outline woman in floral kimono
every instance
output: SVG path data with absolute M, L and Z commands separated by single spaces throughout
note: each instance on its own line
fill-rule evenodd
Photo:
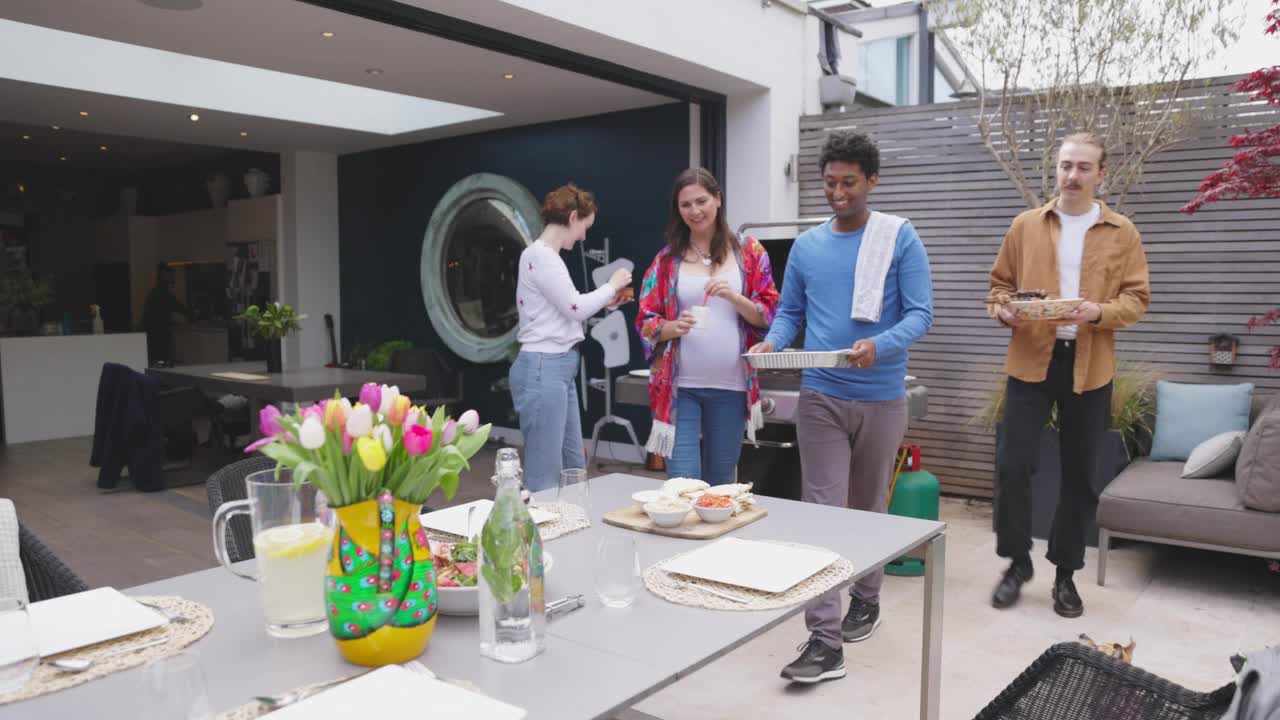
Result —
M 749 439 L 763 423 L 758 381 L 754 370 L 742 359 L 742 353 L 765 334 L 773 318 L 779 298 L 767 253 L 755 238 L 737 238 L 724 219 L 723 197 L 716 179 L 704 168 L 692 168 L 678 175 L 673 187 L 666 246 L 659 252 L 644 276 L 636 324 L 650 366 L 649 397 L 654 420 L 646 450 L 666 457 L 669 477 L 697 477 L 713 485 L 732 482 L 740 454 L 744 423 Z

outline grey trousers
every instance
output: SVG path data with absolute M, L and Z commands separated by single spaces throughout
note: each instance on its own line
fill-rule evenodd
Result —
M 908 426 L 908 402 L 906 398 L 886 401 L 845 400 L 804 388 L 801 392 L 798 409 L 798 434 L 802 467 L 802 499 L 806 502 L 884 513 L 888 508 L 888 493 L 899 448 Z M 833 648 L 842 647 L 840 592 L 833 590 L 819 597 L 805 611 L 806 625 L 814 638 Z M 849 593 L 862 600 L 878 601 L 884 570 L 878 569 L 856 581 Z

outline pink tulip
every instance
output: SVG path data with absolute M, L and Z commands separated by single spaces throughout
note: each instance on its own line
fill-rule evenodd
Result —
M 355 439 L 355 438 L 348 434 L 344 428 L 342 431 L 343 449 L 344 455 L 350 456 Z
M 277 406 L 267 405 L 259 411 L 259 427 L 262 437 L 245 448 L 244 453 L 253 453 L 262 447 L 287 436 L 280 423 L 281 413 Z
M 309 418 L 314 417 L 318 420 L 323 421 L 324 417 L 324 407 L 323 403 L 317 403 L 303 409 L 301 414 L 304 421 Z
M 428 453 L 432 445 L 432 430 L 415 424 L 406 424 L 404 428 L 403 440 L 405 448 L 409 455 L 415 457 Z
M 375 412 L 381 407 L 382 387 L 375 383 L 367 383 L 362 386 L 359 395 L 359 402 L 369 407 Z
M 441 439 L 444 445 L 452 444 L 456 438 L 458 429 L 456 421 L 450 419 L 443 425 L 441 432 Z
M 473 408 L 464 412 L 458 420 L 458 424 L 465 433 L 470 434 L 475 432 L 480 427 L 480 419 L 478 413 Z

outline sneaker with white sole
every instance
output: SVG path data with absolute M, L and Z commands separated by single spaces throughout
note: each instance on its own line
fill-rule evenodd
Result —
M 810 639 L 796 648 L 802 652 L 796 660 L 786 666 L 781 673 L 781 678 L 797 683 L 812 684 L 827 680 L 842 678 L 846 675 L 842 649 L 830 647 L 816 639 Z
M 881 621 L 878 601 L 867 601 L 851 596 L 850 607 L 842 622 L 842 634 L 844 642 L 858 642 L 868 639 L 879 626 Z

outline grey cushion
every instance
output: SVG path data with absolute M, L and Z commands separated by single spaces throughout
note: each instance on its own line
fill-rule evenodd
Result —
M 1183 463 L 1175 461 L 1152 461 L 1143 457 L 1128 466 L 1101 494 L 1097 514 L 1098 526 L 1106 529 L 1163 538 L 1267 552 L 1280 552 L 1280 514 L 1247 509 L 1241 502 L 1232 481 L 1213 479 L 1189 479 L 1180 477 Z
M 1219 434 L 1201 443 L 1193 449 L 1182 470 L 1181 477 L 1202 479 L 1224 477 L 1229 477 L 1235 465 L 1244 439 L 1247 433 L 1243 431 L 1234 431 Z
M 1237 463 L 1236 474 L 1236 484 L 1241 502 L 1252 509 L 1270 512 L 1280 512 L 1280 408 L 1272 409 L 1268 408 L 1254 423 L 1244 440 Z

